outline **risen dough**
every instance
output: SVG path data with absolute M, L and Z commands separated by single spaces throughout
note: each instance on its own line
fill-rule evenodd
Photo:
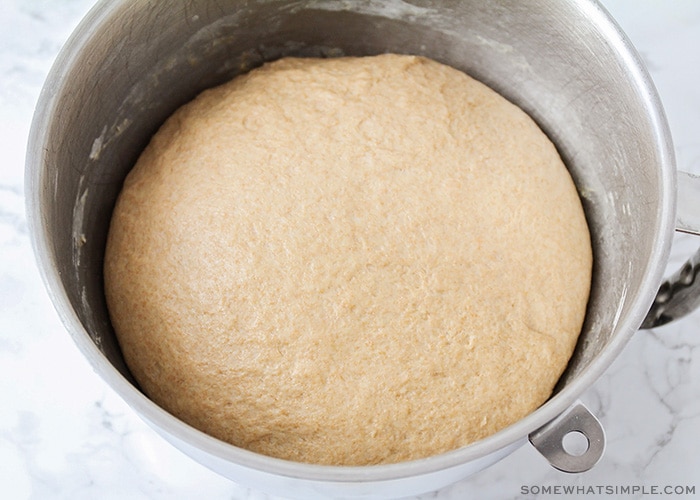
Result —
M 530 413 L 547 399 L 569 359 L 582 324 L 588 298 L 592 257 L 588 231 L 576 189 L 555 148 L 527 115 L 488 88 L 457 70 L 420 57 L 384 55 L 362 58 L 279 60 L 206 92 L 176 112 L 156 134 L 127 179 L 114 212 L 105 259 L 106 292 L 112 320 L 128 366 L 148 397 L 196 428 L 241 447 L 282 458 L 326 464 L 373 464 L 414 459 L 450 450 L 489 435 Z

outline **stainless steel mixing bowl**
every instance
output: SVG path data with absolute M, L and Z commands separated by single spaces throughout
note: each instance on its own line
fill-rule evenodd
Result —
M 698 305 L 697 255 L 662 291 L 651 313 L 647 316 L 661 282 L 675 228 L 698 232 L 698 208 L 684 201 L 676 213 L 677 179 L 671 141 L 662 108 L 648 74 L 625 36 L 599 5 L 591 0 L 548 1 L 282 0 L 107 0 L 99 2 L 81 23 L 59 55 L 41 95 L 30 136 L 26 170 L 27 205 L 35 253 L 49 293 L 71 336 L 102 378 L 154 429 L 195 459 L 233 480 L 273 493 L 304 498 L 316 496 L 401 496 L 434 490 L 493 463 L 530 439 L 556 467 L 573 472 L 591 467 L 603 451 L 604 435 L 596 420 L 576 399 L 602 374 L 637 329 L 670 320 Z M 534 413 L 496 434 L 471 445 L 427 459 L 396 464 L 361 467 L 334 467 L 288 462 L 242 450 L 201 433 L 162 410 L 141 393 L 125 365 L 109 321 L 103 292 L 102 263 L 109 218 L 123 179 L 154 132 L 172 111 L 204 89 L 282 55 L 315 56 L 365 55 L 387 52 L 422 54 L 476 76 L 527 111 L 554 141 L 577 184 L 592 232 L 595 266 L 588 315 L 575 353 L 552 398 Z M 588 437 L 589 449 L 579 457 L 563 451 L 562 436 L 579 429 Z M 689 201 L 698 191 L 697 179 L 685 174 L 682 195 Z

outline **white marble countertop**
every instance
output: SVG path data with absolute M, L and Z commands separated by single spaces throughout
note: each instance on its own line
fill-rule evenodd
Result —
M 24 150 L 33 109 L 45 76 L 62 43 L 94 2 L 90 0 L 3 0 L 0 6 L 0 260 L 0 498 L 7 499 L 122 499 L 260 499 L 269 497 L 234 484 L 189 459 L 157 436 L 95 375 L 62 326 L 47 296 L 35 266 L 25 219 L 23 189 Z M 542 498 L 565 495 L 532 494 L 539 486 L 569 485 L 589 487 L 627 485 L 647 488 L 617 497 L 638 499 L 650 492 L 652 486 L 695 487 L 695 493 L 678 498 L 700 497 L 700 312 L 655 331 L 640 331 L 606 373 L 581 399 L 600 417 L 607 433 L 607 450 L 601 462 L 589 472 L 575 476 L 557 472 L 528 444 L 492 467 L 460 483 L 424 498 Z M 608 0 L 604 2 L 640 51 L 657 85 L 671 125 L 679 168 L 700 174 L 700 2 L 693 0 L 662 2 L 658 0 Z M 671 264 L 677 267 L 700 242 L 692 237 L 678 237 Z

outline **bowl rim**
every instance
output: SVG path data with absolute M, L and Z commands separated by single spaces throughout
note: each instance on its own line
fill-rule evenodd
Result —
M 129 0 L 101 0 L 88 12 L 60 51 L 43 86 L 30 129 L 25 168 L 25 203 L 31 242 L 42 280 L 59 317 L 77 345 L 97 373 L 137 414 L 155 428 L 221 460 L 266 473 L 293 478 L 327 482 L 365 482 L 384 481 L 427 474 L 456 467 L 482 458 L 525 440 L 529 434 L 551 421 L 570 407 L 604 372 L 622 350 L 643 321 L 663 278 L 675 228 L 676 198 L 676 167 L 669 127 L 657 92 L 651 78 L 640 57 L 625 34 L 597 0 L 572 0 L 605 37 L 628 72 L 630 84 L 636 88 L 652 124 L 660 163 L 659 181 L 662 208 L 656 221 L 658 228 L 650 257 L 651 267 L 645 274 L 639 292 L 639 299 L 627 315 L 619 317 L 618 331 L 594 360 L 570 383 L 531 414 L 496 433 L 464 447 L 422 459 L 394 463 L 362 466 L 334 466 L 289 461 L 252 452 L 219 440 L 184 423 L 154 403 L 129 382 L 106 358 L 93 341 L 70 304 L 52 255 L 42 194 L 42 186 L 47 167 L 45 144 L 48 138 L 48 126 L 56 117 L 57 100 L 65 91 L 65 76 L 75 69 L 76 60 L 93 37 L 98 36 L 102 28 L 116 17 Z

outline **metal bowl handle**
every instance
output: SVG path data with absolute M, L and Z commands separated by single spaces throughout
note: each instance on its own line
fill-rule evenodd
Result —
M 585 472 L 593 467 L 602 457 L 605 447 L 605 435 L 604 430 L 597 418 L 578 400 L 574 405 L 555 419 L 549 422 L 529 435 L 529 441 L 544 457 L 553 467 L 564 472 L 573 473 Z M 585 445 L 579 451 L 568 449 L 565 439 L 572 434 L 582 435 L 585 439 Z
M 680 318 L 700 307 L 700 249 L 678 271 L 664 282 L 660 287 L 654 302 L 641 326 L 642 330 L 660 326 Z M 684 172 L 678 172 L 678 190 L 677 231 L 684 232 L 700 236 L 700 176 Z

